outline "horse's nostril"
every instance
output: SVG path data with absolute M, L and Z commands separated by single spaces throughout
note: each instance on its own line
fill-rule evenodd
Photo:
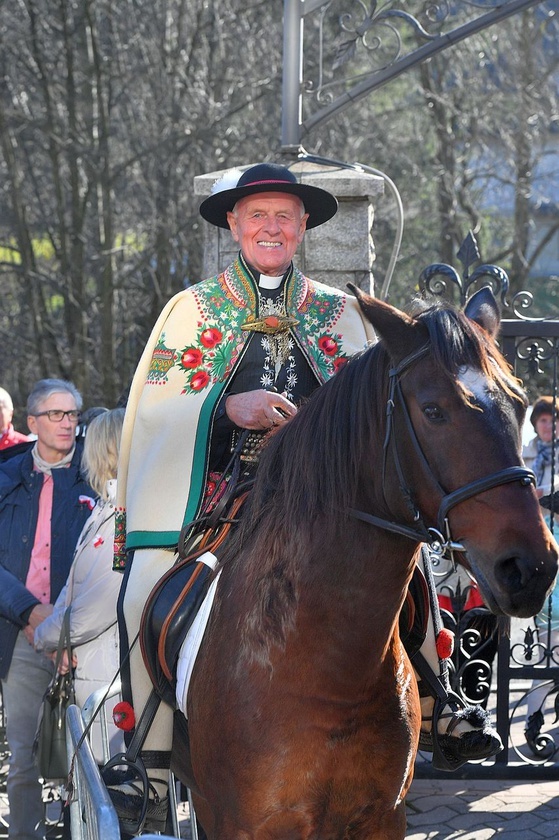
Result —
M 496 569 L 496 575 L 500 584 L 504 585 L 511 594 L 520 591 L 525 586 L 530 575 L 526 573 L 526 568 L 523 569 L 522 561 L 517 557 L 510 557 L 500 561 Z

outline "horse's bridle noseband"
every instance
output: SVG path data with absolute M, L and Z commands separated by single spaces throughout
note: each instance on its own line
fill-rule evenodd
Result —
M 412 513 L 415 527 L 399 524 L 356 509 L 350 509 L 349 513 L 354 517 L 380 528 L 412 539 L 416 541 L 427 542 L 434 553 L 442 554 L 446 551 L 466 551 L 462 545 L 451 539 L 448 518 L 448 513 L 454 506 L 494 487 L 519 481 L 522 485 L 536 484 L 535 473 L 523 466 L 512 466 L 475 480 L 454 491 L 447 493 L 436 478 L 424 454 L 416 434 L 400 385 L 400 376 L 409 367 L 430 352 L 430 346 L 426 345 L 406 356 L 395 368 L 389 370 L 390 384 L 386 410 L 387 424 L 383 448 L 383 485 L 385 480 L 389 448 L 391 450 L 399 481 L 402 494 Z M 437 516 L 437 527 L 427 527 L 415 504 L 411 489 L 407 486 L 402 467 L 394 430 L 393 417 L 396 406 L 402 411 L 408 434 L 417 455 L 441 495 L 441 500 Z

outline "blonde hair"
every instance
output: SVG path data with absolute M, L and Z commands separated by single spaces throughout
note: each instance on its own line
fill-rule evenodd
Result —
M 88 426 L 85 437 L 83 457 L 82 461 L 86 478 L 91 487 L 102 498 L 107 499 L 106 483 L 110 479 L 116 478 L 121 435 L 125 412 L 124 408 L 118 408 L 102 413 L 94 418 Z

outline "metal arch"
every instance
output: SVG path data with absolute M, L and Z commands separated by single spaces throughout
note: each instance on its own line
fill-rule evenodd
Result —
M 359 40 L 363 44 L 371 31 L 376 46 L 382 43 L 377 28 L 383 26 L 383 33 L 390 32 L 397 44 L 393 59 L 379 68 L 351 79 L 341 79 L 338 83 L 346 89 L 337 96 L 332 95 L 335 86 L 322 83 L 323 51 L 320 44 L 318 87 L 314 89 L 318 99 L 321 90 L 328 101 L 307 118 L 303 119 L 304 91 L 314 86 L 304 79 L 303 33 L 304 18 L 318 11 L 323 17 L 334 0 L 284 0 L 283 69 L 282 98 L 282 150 L 289 154 L 297 154 L 301 148 L 303 136 L 347 107 L 416 65 L 494 24 L 515 14 L 541 4 L 544 0 L 463 0 L 454 6 L 462 10 L 466 7 L 483 8 L 483 4 L 494 3 L 494 8 L 445 33 L 427 31 L 416 16 L 405 10 L 394 8 L 398 0 L 390 0 L 382 5 L 376 0 L 370 0 L 368 10 L 364 0 L 354 0 L 361 11 L 363 18 L 360 25 L 352 30 L 343 25 L 350 13 L 339 15 L 340 29 L 350 33 L 345 42 L 340 45 L 331 70 L 351 62 Z M 402 42 L 396 21 L 410 26 L 414 34 L 425 43 L 405 55 L 401 54 Z M 436 0 L 431 5 L 438 10 L 442 9 L 437 21 L 442 23 L 453 16 L 444 0 Z

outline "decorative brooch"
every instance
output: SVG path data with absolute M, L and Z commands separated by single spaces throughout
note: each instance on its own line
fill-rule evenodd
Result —
M 282 315 L 273 314 L 257 320 L 252 316 L 245 323 L 241 325 L 241 329 L 249 331 L 260 332 L 269 335 L 274 335 L 287 332 L 300 323 L 297 319 Z

